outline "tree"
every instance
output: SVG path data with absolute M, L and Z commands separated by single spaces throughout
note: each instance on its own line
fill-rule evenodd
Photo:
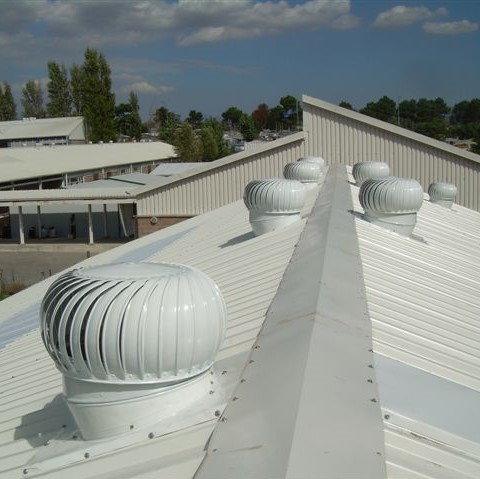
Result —
M 360 110 L 360 113 L 376 118 L 383 121 L 394 123 L 396 122 L 396 102 L 385 95 L 376 102 L 371 102 L 367 104 L 364 108 Z
M 70 74 L 71 80 L 70 80 L 72 103 L 72 114 L 79 116 L 83 114 L 82 86 L 83 75 L 81 67 L 75 64 L 71 67 Z
M 49 81 L 47 87 L 49 102 L 47 105 L 47 113 L 49 117 L 67 117 L 71 115 L 72 103 L 72 97 L 70 85 L 67 75 L 67 70 L 64 65 L 60 65 L 53 61 L 48 62 Z
M 235 129 L 239 127 L 240 121 L 242 117 L 245 113 L 243 111 L 236 107 L 231 106 L 225 111 L 221 115 L 224 123 L 227 128 L 231 129 Z
M 351 103 L 350 103 L 346 101 L 342 100 L 339 104 L 340 107 L 351 110 L 353 111 L 354 109 Z
M 40 82 L 37 80 L 30 80 L 29 79 L 22 90 L 22 96 L 23 116 L 27 117 L 44 118 L 45 116 L 43 92 Z
M 256 110 L 252 113 L 252 117 L 257 124 L 260 129 L 264 129 L 267 127 L 269 114 L 269 108 L 267 104 L 263 103 L 262 103 L 258 105 Z
M 174 136 L 174 148 L 176 153 L 183 162 L 191 162 L 200 161 L 202 153 L 201 143 L 199 139 L 195 134 L 192 127 L 188 121 L 184 121 L 176 130 Z
M 129 99 L 128 103 L 122 103 L 115 107 L 115 122 L 117 131 L 121 134 L 137 140 L 141 139 L 142 129 L 142 124 L 139 110 L 138 97 L 132 90 L 129 95 Z
M 197 129 L 201 127 L 203 120 L 203 115 L 202 113 L 195 110 L 190 110 L 187 120 L 192 126 L 193 129 Z
M 81 67 L 80 84 L 82 111 L 85 120 L 88 140 L 95 142 L 102 141 L 107 141 L 116 139 L 115 123 L 115 97 L 112 91 L 111 71 L 104 55 L 89 47 L 85 52 L 84 57 L 84 62 Z
M 215 136 L 215 132 L 212 127 L 208 126 L 204 126 L 201 131 L 200 135 L 202 155 L 202 161 L 213 161 L 219 157 L 219 150 L 217 141 Z
M 16 111 L 16 106 L 15 102 L 10 85 L 5 81 L 2 88 L 2 84 L 0 82 L 0 121 L 8 121 L 15 120 L 17 116 Z
M 240 131 L 242 134 L 245 141 L 253 141 L 257 137 L 258 133 L 255 123 L 252 117 L 248 115 L 244 114 L 240 120 Z
M 174 144 L 174 140 L 175 132 L 179 125 L 180 121 L 180 116 L 172 111 L 165 107 L 159 107 L 155 112 L 153 117 L 153 121 L 157 128 L 159 132 L 159 138 L 164 141 L 170 144 Z
M 204 128 L 207 128 L 213 132 L 214 136 L 217 146 L 217 155 L 214 159 L 221 158 L 228 155 L 232 153 L 232 149 L 231 148 L 224 138 L 224 130 L 223 126 L 221 122 L 214 118 L 209 118 L 204 121 Z M 207 161 L 209 160 L 205 159 Z

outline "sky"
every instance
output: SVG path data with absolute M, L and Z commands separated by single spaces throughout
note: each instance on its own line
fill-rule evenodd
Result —
M 9 82 L 18 101 L 23 85 L 31 78 L 45 85 L 48 79 L 47 62 L 53 60 L 68 67 L 82 63 L 84 50 L 91 46 L 103 53 L 111 67 L 113 84 L 117 103 L 125 101 L 130 91 L 137 92 L 144 120 L 162 105 L 184 117 L 193 109 L 217 118 L 230 106 L 235 106 L 250 114 L 261 102 L 274 107 L 284 95 L 292 95 L 300 99 L 303 94 L 337 104 L 344 99 L 358 109 L 386 95 L 395 100 L 443 97 L 450 106 L 461 101 L 480 97 L 480 0 L 433 1 L 346 0 L 187 0 L 173 1 L 151 0 L 106 1 L 98 0 L 0 0 L 0 80 Z M 19 101 L 16 112 L 22 113 Z

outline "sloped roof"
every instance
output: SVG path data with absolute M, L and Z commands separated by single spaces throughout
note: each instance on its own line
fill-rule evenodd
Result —
M 1 181 L 4 182 L 43 177 L 86 171 L 96 170 L 114 166 L 127 165 L 167 159 L 175 156 L 173 146 L 162 142 L 148 142 L 144 143 L 122 143 L 83 145 L 64 145 L 0 149 L 0 163 L 2 170 Z
M 77 128 L 83 123 L 83 117 L 68 117 L 66 118 L 58 118 L 32 119 L 28 118 L 20 120 L 8 121 L 4 121 L 0 122 L 0 140 L 8 140 L 51 137 L 67 137 Z
M 451 211 L 424 201 L 413 238 L 400 237 L 363 220 L 356 189 L 343 166 L 331 166 L 323 186 L 310 191 L 302 220 L 282 230 L 253 238 L 243 202 L 236 202 L 86 260 L 82 265 L 137 261 L 172 261 L 193 265 L 214 278 L 225 296 L 228 313 L 227 336 L 214 364 L 225 390 L 225 400 L 219 399 L 220 418 L 208 409 L 193 418 L 178 418 L 163 432 L 157 427 L 95 444 L 73 439 L 74 427 L 61 398 L 61 378 L 41 343 L 37 325 L 39 303 L 53 277 L 0 303 L 0 381 L 5 392 L 0 397 L 0 477 L 20 476 L 25 468 L 25 477 L 156 477 L 160 478 L 275 477 L 388 477 L 475 478 L 480 476 L 479 358 L 476 318 L 480 317 L 480 301 L 476 293 L 480 284 L 480 214 L 455 205 Z

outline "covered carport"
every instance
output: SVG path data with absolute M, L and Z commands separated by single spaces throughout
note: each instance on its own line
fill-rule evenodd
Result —
M 0 207 L 9 207 L 10 217 L 17 215 L 18 221 L 13 222 L 12 229 L 12 237 L 18 237 L 19 244 L 25 244 L 27 235 L 26 211 L 29 211 L 30 229 L 34 228 L 36 239 L 52 239 L 57 237 L 55 225 L 51 227 L 47 233 L 44 227 L 44 209 L 49 209 L 51 215 L 55 215 L 51 211 L 56 210 L 58 215 L 70 215 L 70 228 L 67 232 L 68 225 L 60 236 L 70 239 L 74 239 L 78 218 L 76 214 L 79 212 L 86 217 L 87 232 L 85 236 L 88 244 L 94 244 L 97 239 L 109 237 L 107 218 L 109 209 L 118 211 L 118 224 L 121 236 L 128 238 L 133 236 L 135 230 L 133 220 L 136 208 L 136 202 L 134 194 L 124 187 L 118 188 L 110 188 L 102 191 L 97 188 L 76 190 L 74 189 L 7 191 L 0 192 Z M 96 215 L 102 218 L 100 227 L 94 225 L 94 209 Z M 36 219 L 33 226 L 31 219 L 32 210 Z

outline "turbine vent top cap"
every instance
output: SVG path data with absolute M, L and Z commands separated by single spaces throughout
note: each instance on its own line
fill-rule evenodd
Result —
M 50 286 L 42 302 L 40 313 L 42 337 L 47 350 L 61 372 L 71 378 L 88 381 L 129 384 L 148 383 L 175 383 L 200 374 L 211 366 L 223 339 L 226 325 L 226 309 L 221 293 L 213 281 L 203 273 L 191 267 L 175 264 L 149 263 L 115 264 L 75 270 L 63 274 Z
M 319 163 L 308 161 L 299 161 L 286 164 L 284 168 L 284 175 L 286 179 L 297 180 L 303 183 L 312 184 L 318 183 L 322 176 L 323 166 Z
M 375 161 L 364 161 L 353 164 L 352 174 L 354 178 L 357 185 L 360 186 L 366 180 L 370 178 L 390 176 L 390 170 L 389 165 L 383 162 Z
M 430 202 L 435 203 L 448 208 L 451 208 L 455 199 L 457 192 L 457 188 L 454 184 L 442 182 L 435 182 L 429 185 L 428 192 L 430 198 Z

